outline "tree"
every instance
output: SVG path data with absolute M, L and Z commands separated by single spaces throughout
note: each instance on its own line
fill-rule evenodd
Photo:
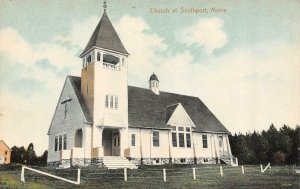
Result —
M 34 150 L 34 146 L 33 143 L 30 143 L 25 154 L 25 158 L 26 162 L 24 163 L 31 165 L 36 165 L 37 163 L 37 158 L 36 154 Z
M 11 163 L 19 163 L 20 161 L 20 159 L 19 148 L 15 146 L 14 145 L 11 149 Z
M 256 160 L 256 164 L 269 162 L 268 158 L 268 154 L 269 144 L 267 140 L 258 133 L 254 131 L 254 132 L 251 136 L 251 147 L 253 150 L 255 154 Z
M 240 163 L 243 164 L 253 164 L 256 158 L 255 157 L 254 151 L 250 148 L 249 148 L 247 143 L 246 136 L 245 136 L 240 133 L 238 134 L 240 135 L 236 135 L 236 133 L 233 140 L 231 143 L 233 142 L 236 143 L 232 146 L 231 146 L 233 155 L 237 157 L 238 157 Z
M 37 158 L 38 160 L 37 159 L 38 165 L 42 166 L 46 166 L 47 164 L 47 160 L 48 152 L 46 149 L 43 154 L 41 155 L 43 156 L 40 156 Z

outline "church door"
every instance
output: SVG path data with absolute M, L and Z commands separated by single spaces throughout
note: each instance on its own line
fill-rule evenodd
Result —
M 117 129 L 117 131 L 114 131 L 112 135 L 112 155 L 115 156 L 120 156 L 120 133 Z

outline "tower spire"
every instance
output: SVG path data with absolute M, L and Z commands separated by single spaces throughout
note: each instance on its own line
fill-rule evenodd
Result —
M 106 12 L 107 5 L 106 4 L 106 0 L 104 0 L 103 3 L 104 12 Z

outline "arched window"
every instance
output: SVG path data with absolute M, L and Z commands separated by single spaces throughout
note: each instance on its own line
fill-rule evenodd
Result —
M 97 54 L 97 61 L 100 61 L 101 55 L 99 51 Z

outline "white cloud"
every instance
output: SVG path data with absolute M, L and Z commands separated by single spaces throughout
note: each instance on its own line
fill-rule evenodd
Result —
M 221 19 L 217 18 L 200 18 L 194 25 L 184 28 L 177 33 L 176 32 L 176 37 L 179 42 L 188 45 L 186 46 L 190 46 L 194 44 L 198 45 L 199 47 L 203 47 L 206 53 L 211 53 L 216 49 L 223 47 L 227 42 L 227 37 L 226 33 L 222 31 L 223 22 Z
M 152 73 L 158 70 L 157 65 L 159 64 L 158 59 L 159 59 L 158 52 L 162 52 L 166 50 L 167 46 L 161 37 L 156 34 L 151 32 L 149 25 L 140 17 L 134 17 L 126 15 L 120 19 L 118 23 L 114 24 L 119 36 L 125 47 L 130 54 L 128 61 L 129 61 L 130 77 L 132 81 L 142 81 L 138 84 L 141 85 L 145 81 L 147 81 Z
M 81 21 L 73 21 L 70 29 L 67 33 L 59 35 L 54 37 L 54 42 L 60 44 L 67 46 L 75 50 L 75 52 L 83 50 L 88 42 L 88 41 L 99 21 L 99 18 L 95 16 L 91 17 L 90 17 L 85 20 Z
M 163 77 L 158 76 L 161 80 L 161 85 L 163 85 L 169 90 L 185 94 L 189 94 L 200 97 L 203 101 L 231 132 L 243 132 L 257 130 L 267 129 L 272 122 L 279 127 L 285 124 L 293 126 L 300 123 L 300 98 L 299 94 L 300 88 L 300 69 L 299 45 L 294 45 L 282 43 L 270 44 L 257 44 L 256 46 L 234 49 L 220 57 L 210 59 L 209 64 L 191 64 L 181 67 L 166 68 L 162 72 Z M 172 67 L 171 62 L 168 66 Z
M 81 63 L 80 59 L 75 57 L 73 52 L 62 46 L 57 44 L 40 44 L 32 45 L 25 40 L 17 31 L 12 28 L 4 28 L 0 30 L 0 42 L 1 68 L 0 72 L 1 78 L 1 94 L 0 102 L 1 110 L 0 123 L 3 136 L 0 136 L 10 145 L 23 145 L 26 147 L 32 141 L 37 148 L 38 153 L 42 153 L 47 147 L 47 141 L 46 136 L 52 115 L 66 75 L 60 74 L 70 70 L 70 74 L 75 74 L 79 75 L 80 71 Z M 26 85 L 22 82 L 29 81 L 40 84 L 37 87 L 31 86 L 26 90 L 22 85 Z M 38 65 L 38 62 L 43 62 L 45 65 Z M 21 88 L 17 90 L 15 88 Z

